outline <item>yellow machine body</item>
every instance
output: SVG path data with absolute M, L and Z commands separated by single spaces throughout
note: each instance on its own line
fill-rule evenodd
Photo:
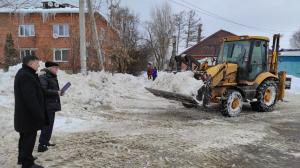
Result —
M 210 102 L 219 103 L 221 106 L 221 111 L 223 115 L 232 117 L 238 115 L 242 110 L 243 102 L 250 102 L 252 108 L 256 111 L 272 111 L 278 99 L 279 100 L 283 100 L 285 93 L 285 88 L 286 72 L 278 72 L 278 61 L 279 41 L 280 35 L 276 33 L 273 37 L 272 56 L 270 59 L 268 54 L 269 48 L 269 38 L 261 36 L 236 36 L 224 38 L 224 41 L 214 66 L 208 66 L 208 62 L 200 63 L 195 60 L 190 56 L 180 57 L 179 62 L 184 62 L 189 66 L 189 70 L 192 70 L 191 62 L 195 63 L 194 75 L 196 79 L 202 80 L 204 84 L 198 91 L 196 98 L 175 93 L 152 89 L 147 88 L 149 91 L 158 96 L 174 100 L 181 101 L 185 107 L 196 107 L 202 100 L 202 104 L 205 108 Z
M 238 77 L 238 65 L 233 63 L 229 63 L 225 62 L 226 63 L 216 64 L 215 66 L 209 67 L 206 71 L 207 74 L 211 79 L 210 87 L 211 91 L 211 102 L 218 102 L 224 94 L 228 88 L 234 88 L 242 92 L 242 96 L 246 95 L 244 87 L 249 90 L 256 91 L 257 87 L 261 85 L 266 79 L 270 79 L 278 82 L 278 91 L 277 96 L 278 100 L 283 100 L 284 96 L 285 86 L 286 73 L 282 71 L 281 75 L 277 75 L 277 60 L 278 54 L 275 49 L 272 53 L 272 62 L 270 66 L 270 71 L 260 72 L 262 73 L 258 74 L 254 80 L 240 80 Z M 269 38 L 261 36 L 235 36 L 231 37 L 224 38 L 224 42 L 229 42 L 253 40 L 260 40 L 269 42 Z M 254 97 L 255 99 L 255 94 L 252 94 Z M 264 57 L 268 57 L 265 54 Z M 252 97 L 244 97 L 246 98 L 250 98 Z

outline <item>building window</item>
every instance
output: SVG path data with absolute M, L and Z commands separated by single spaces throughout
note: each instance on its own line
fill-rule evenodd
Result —
M 53 36 L 54 38 L 63 37 L 69 37 L 69 25 L 67 24 L 57 24 L 53 25 Z
M 35 29 L 34 25 L 29 24 L 27 25 L 19 25 L 19 35 L 20 37 L 24 37 L 35 36 Z
M 67 62 L 68 60 L 69 53 L 69 49 L 54 49 L 54 61 L 57 62 Z
M 35 55 L 35 53 L 36 49 L 30 48 L 21 48 L 20 51 L 20 58 L 22 59 L 27 56 L 34 55 Z

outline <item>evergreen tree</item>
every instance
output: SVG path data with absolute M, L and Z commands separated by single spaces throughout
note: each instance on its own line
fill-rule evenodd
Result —
M 20 61 L 20 57 L 18 55 L 17 51 L 14 47 L 14 42 L 12 36 L 12 35 L 10 32 L 8 35 L 7 33 L 6 41 L 4 49 L 4 71 L 8 71 L 10 65 L 11 66 L 18 64 Z

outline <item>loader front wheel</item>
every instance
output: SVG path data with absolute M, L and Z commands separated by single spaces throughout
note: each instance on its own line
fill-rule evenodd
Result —
M 250 105 L 253 107 L 251 108 L 257 111 L 263 112 L 267 112 L 272 111 L 277 101 L 277 97 L 278 89 L 277 84 L 272 80 L 267 80 L 260 85 L 257 90 L 257 102 L 256 102 Z
M 222 97 L 221 102 L 221 111 L 224 116 L 234 117 L 239 115 L 239 114 L 242 110 L 243 102 L 243 98 L 240 92 L 236 90 L 234 90 L 230 89 L 226 91 Z

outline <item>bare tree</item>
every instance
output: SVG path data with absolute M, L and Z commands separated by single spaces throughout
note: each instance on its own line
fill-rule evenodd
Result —
M 176 54 L 178 54 L 178 51 L 179 45 L 182 39 L 182 33 L 184 32 L 185 24 L 185 15 L 186 15 L 185 11 L 181 11 L 178 13 L 174 14 L 174 23 L 177 35 L 176 38 Z
M 118 71 L 119 72 L 124 73 L 126 72 L 129 65 L 132 61 L 132 58 L 130 57 L 128 49 L 120 42 L 115 42 L 115 44 L 113 48 L 112 59 L 114 67 L 116 67 Z
M 139 19 L 138 15 L 131 11 L 126 7 L 120 7 L 119 5 L 119 1 L 114 1 L 115 4 L 110 5 L 110 22 L 112 26 L 118 30 L 120 39 L 120 43 L 118 43 L 114 42 L 113 49 L 113 54 L 112 52 L 114 64 L 118 66 L 118 71 L 123 73 L 128 71 L 127 70 L 131 63 L 135 61 L 134 57 L 137 49 L 139 38 L 139 33 L 138 29 Z
M 187 23 L 186 21 L 187 28 L 185 32 L 186 38 L 185 37 L 186 43 L 186 48 L 190 47 L 192 45 L 196 42 L 197 42 L 198 34 L 198 29 L 200 22 L 201 19 L 197 16 L 195 11 L 194 10 L 190 10 L 187 14 Z
M 148 41 L 149 42 L 151 47 L 152 47 L 152 51 L 155 58 L 156 63 L 159 70 L 162 70 L 166 61 L 168 51 L 174 30 L 172 14 L 170 5 L 166 2 L 162 6 L 153 8 L 151 14 L 152 18 L 150 22 L 147 25 Z
M 103 5 L 105 4 L 105 0 L 94 0 L 92 4 L 93 4 L 93 8 L 96 10 L 100 10 Z
M 151 48 L 147 42 L 146 41 L 142 41 L 138 46 L 138 47 L 134 52 L 129 54 L 133 55 L 131 57 L 133 60 L 128 68 L 128 73 L 130 73 L 134 75 L 140 75 L 141 72 L 146 70 L 147 69 L 147 65 L 152 55 Z
M 120 0 L 107 0 L 108 8 L 108 10 L 109 22 L 113 25 L 117 24 L 116 21 L 115 17 L 117 12 L 120 7 Z
M 290 38 L 290 43 L 293 48 L 295 48 L 300 49 L 300 29 L 293 34 L 291 40 Z

